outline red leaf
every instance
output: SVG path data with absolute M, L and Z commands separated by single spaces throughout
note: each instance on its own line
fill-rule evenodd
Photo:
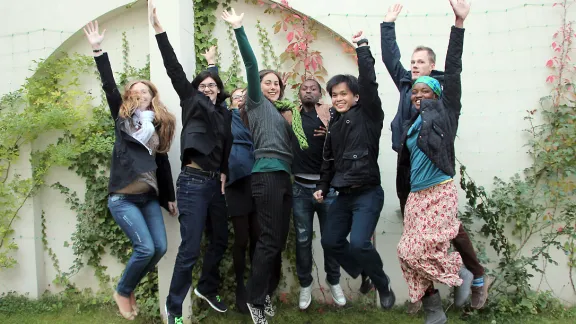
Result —
M 571 61 L 571 59 L 569 55 L 566 55 L 566 59 L 569 61 Z
M 557 43 L 555 42 L 554 41 L 551 45 L 554 50 L 557 46 Z
M 546 82 L 547 83 L 553 83 L 555 78 L 555 76 L 553 75 L 551 75 L 547 77 Z
M 553 67 L 554 65 L 554 63 L 552 59 L 551 59 L 547 61 L 546 66 L 547 67 Z
M 315 59 L 313 59 L 311 60 L 312 64 L 312 67 L 314 71 L 317 70 L 317 63 Z
M 553 36 L 553 38 L 556 38 L 558 36 L 558 32 L 556 32 Z
M 287 34 L 287 39 L 289 43 L 291 43 L 294 37 L 294 32 L 291 32 Z
M 286 23 L 283 23 L 283 30 L 286 31 L 287 31 L 288 26 L 287 25 Z
M 301 43 L 300 46 L 300 50 L 304 51 L 308 48 L 307 47 L 306 43 Z
M 272 4 L 271 7 L 273 9 L 275 9 L 277 6 L 277 4 Z

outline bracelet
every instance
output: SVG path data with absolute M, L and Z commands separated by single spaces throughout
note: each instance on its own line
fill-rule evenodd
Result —
M 208 67 L 215 66 L 217 65 L 215 64 L 208 64 Z
M 102 51 L 102 49 L 96 49 L 98 50 L 93 50 L 93 53 L 98 53 Z
M 364 44 L 367 44 L 368 46 L 369 41 L 368 43 L 368 39 L 364 38 L 362 39 L 360 39 L 357 43 L 357 45 L 358 47 Z

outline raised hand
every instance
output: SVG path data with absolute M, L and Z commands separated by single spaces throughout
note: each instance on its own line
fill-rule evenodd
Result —
M 223 11 L 221 18 L 228 23 L 235 29 L 242 27 L 244 12 L 239 15 L 236 14 L 234 9 L 232 7 L 230 14 L 227 10 Z
M 216 62 L 216 46 L 211 46 L 208 50 L 201 54 L 206 60 L 209 65 L 211 64 L 215 64 Z
M 466 18 L 470 11 L 470 4 L 464 0 L 449 0 L 450 3 L 452 7 L 457 20 L 461 20 L 463 22 Z
M 153 0 L 148 0 L 148 14 L 150 23 L 157 34 L 160 33 L 165 32 L 160 24 L 156 11 L 156 8 Z
M 100 49 L 101 44 L 104 38 L 104 37 L 106 30 L 103 30 L 102 34 L 99 33 L 99 28 L 98 23 L 99 22 L 95 21 L 93 22 L 89 22 L 84 29 L 83 29 L 88 41 L 89 42 L 93 49 Z
M 388 12 L 384 18 L 384 22 L 395 22 L 403 7 L 401 4 L 395 4 L 389 8 L 388 11 Z
M 352 40 L 353 43 L 355 44 L 363 38 L 363 31 L 358 31 L 357 33 L 353 35 Z

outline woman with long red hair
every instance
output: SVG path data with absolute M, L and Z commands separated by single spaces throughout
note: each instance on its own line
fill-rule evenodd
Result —
M 132 321 L 138 312 L 134 295 L 134 291 L 138 283 L 148 272 L 152 271 L 167 249 L 167 241 L 161 206 L 168 210 L 173 217 L 177 214 L 172 175 L 167 153 L 171 145 L 175 129 L 175 116 L 167 110 L 160 100 L 157 88 L 149 80 L 139 80 L 128 83 L 121 94 L 115 81 L 107 53 L 102 51 L 101 44 L 104 38 L 105 30 L 100 34 L 97 21 L 88 24 L 84 30 L 88 41 L 91 45 L 106 97 L 115 126 L 115 137 L 110 172 L 108 207 L 114 219 L 132 242 L 133 251 L 113 296 L 123 317 Z

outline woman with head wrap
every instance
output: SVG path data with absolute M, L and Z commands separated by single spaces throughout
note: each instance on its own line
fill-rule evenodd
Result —
M 422 300 L 424 310 L 426 314 L 426 324 L 441 324 L 447 321 L 438 291 L 434 287 L 434 282 L 442 283 L 450 286 L 458 286 L 463 283 L 458 274 L 463 261 L 457 252 L 448 253 L 450 242 L 458 233 L 460 222 L 457 217 L 458 210 L 457 187 L 453 180 L 455 173 L 455 160 L 454 145 L 461 108 L 461 81 L 463 41 L 464 35 L 463 23 L 470 10 L 470 5 L 463 0 L 450 0 L 456 17 L 455 26 L 452 27 L 445 65 L 445 81 L 443 90 L 436 79 L 426 76 L 417 79 L 412 88 L 411 100 L 418 113 L 411 121 L 402 137 L 402 144 L 398 160 L 398 168 L 410 168 L 409 186 L 410 190 L 405 210 L 404 230 L 397 249 L 403 275 L 409 286 L 409 295 L 412 303 Z

